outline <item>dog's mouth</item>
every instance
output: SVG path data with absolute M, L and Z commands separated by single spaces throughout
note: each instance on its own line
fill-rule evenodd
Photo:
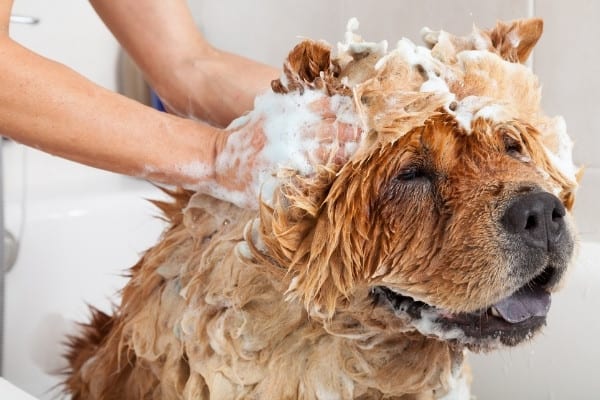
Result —
M 385 286 L 374 287 L 370 292 L 377 304 L 386 303 L 392 307 L 395 314 L 399 317 L 405 319 L 422 334 L 442 340 L 463 344 L 473 350 L 489 349 L 501 344 L 512 346 L 529 338 L 545 324 L 551 301 L 550 294 L 545 288 L 555 273 L 554 267 L 547 267 L 540 274 L 509 296 L 486 308 L 474 312 L 464 313 L 452 313 L 399 293 Z

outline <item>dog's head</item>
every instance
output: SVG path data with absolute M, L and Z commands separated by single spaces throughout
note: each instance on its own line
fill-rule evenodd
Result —
M 543 327 L 550 304 L 550 293 L 558 287 L 574 253 L 574 235 L 569 213 L 573 205 L 577 174 L 570 158 L 571 146 L 561 118 L 547 118 L 541 111 L 539 82 L 523 63 L 541 34 L 541 20 L 528 20 L 499 24 L 490 31 L 475 30 L 469 37 L 456 37 L 444 32 L 423 32 L 429 48 L 417 47 L 404 38 L 393 51 L 387 52 L 385 44 L 365 43 L 350 30 L 337 58 L 331 59 L 328 46 L 306 41 L 293 50 L 285 66 L 286 79 L 274 82 L 274 91 L 315 90 L 352 98 L 363 135 L 357 151 L 345 164 L 324 166 L 311 176 L 288 177 L 273 204 L 262 206 L 260 230 L 263 249 L 253 251 L 263 262 L 287 268 L 288 295 L 302 300 L 315 318 L 330 319 L 338 313 L 354 313 L 358 324 L 417 332 L 477 349 L 519 343 Z M 356 324 L 349 324 L 347 329 L 356 331 Z

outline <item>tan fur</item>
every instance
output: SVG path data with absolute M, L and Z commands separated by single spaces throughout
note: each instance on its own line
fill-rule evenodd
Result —
M 377 71 L 369 57 L 343 62 L 332 60 L 326 45 L 307 41 L 294 48 L 284 67 L 287 83 L 273 82 L 273 89 L 279 93 L 316 88 L 335 94 L 352 95 L 369 132 L 354 157 L 343 165 L 320 165 L 317 174 L 307 177 L 290 174 L 271 206 L 263 204 L 257 214 L 202 195 L 181 191 L 173 192 L 174 204 L 159 204 L 171 224 L 158 245 L 149 250 L 133 269 L 120 306 L 111 317 L 97 312 L 79 337 L 73 339 L 69 360 L 72 367 L 65 386 L 75 399 L 439 399 L 449 390 L 449 377 L 464 374 L 462 346 L 422 335 L 371 300 L 369 289 L 382 284 L 409 292 L 452 312 L 476 310 L 504 297 L 520 284 L 508 275 L 505 256 L 497 241 L 495 219 L 514 194 L 533 186 L 549 191 L 559 186 L 562 201 L 571 208 L 576 184 L 560 173 L 548 159 L 542 145 L 553 137 L 550 120 L 539 111 L 539 83 L 523 68 L 508 68 L 495 53 L 478 61 L 460 60 L 445 48 L 446 60 L 439 65 L 454 74 L 458 99 L 475 94 L 500 99 L 513 107 L 514 119 L 500 123 L 480 119 L 469 135 L 444 110 L 441 95 L 417 91 L 424 79 L 419 71 L 396 63 Z M 539 21 L 498 26 L 487 35 L 492 47 L 508 60 L 524 61 L 542 30 Z M 405 192 L 393 180 L 405 166 L 426 158 L 442 181 L 437 195 L 445 200 L 442 210 L 427 192 Z M 516 29 L 528 38 L 520 48 L 507 50 L 502 35 Z M 505 140 L 517 141 L 531 162 L 522 162 L 505 154 Z M 341 80 L 350 74 L 361 82 L 351 93 Z M 452 39 L 464 47 L 468 40 Z

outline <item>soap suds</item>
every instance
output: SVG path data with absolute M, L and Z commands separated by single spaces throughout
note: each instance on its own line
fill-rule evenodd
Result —
M 421 85 L 420 90 L 422 92 L 432 92 L 445 93 L 449 93 L 448 85 L 442 78 L 435 76 L 431 77 Z
M 212 169 L 208 167 L 208 165 L 204 163 L 196 161 L 191 163 L 177 165 L 176 168 L 181 174 L 191 178 L 197 181 L 205 180 L 212 174 Z
M 388 44 L 386 40 L 384 40 L 378 43 L 372 42 L 367 42 L 363 41 L 362 37 L 357 34 L 356 33 L 360 25 L 357 19 L 353 17 L 347 23 L 344 43 L 338 42 L 338 56 L 345 54 L 351 55 L 367 53 L 371 54 L 375 54 L 381 57 L 387 53 Z
M 461 372 L 459 376 L 450 375 L 447 381 L 449 387 L 447 393 L 442 397 L 438 400 L 470 400 L 471 398 L 470 388 L 467 379 Z
M 517 30 L 512 30 L 507 34 L 507 38 L 511 44 L 512 47 L 517 49 L 521 41 L 521 39 Z
M 577 182 L 577 177 L 578 169 L 575 165 L 572 158 L 573 150 L 573 142 L 567 133 L 565 119 L 561 116 L 554 118 L 554 127 L 556 136 L 558 143 L 558 147 L 556 153 L 553 152 L 546 148 L 545 149 L 547 155 L 553 164 L 565 177 L 573 182 Z
M 507 106 L 499 103 L 490 98 L 475 96 L 468 96 L 457 102 L 457 106 L 454 112 L 449 111 L 449 114 L 453 115 L 461 127 L 468 133 L 470 133 L 472 129 L 472 123 L 476 120 L 480 118 L 489 120 L 493 122 L 503 122 L 511 119 L 511 116 L 507 108 Z
M 317 385 L 316 391 L 315 395 L 317 400 L 340 400 L 342 399 L 341 394 L 336 391 L 326 387 L 322 385 Z
M 352 98 L 340 95 L 328 96 L 321 90 L 306 90 L 302 93 L 296 91 L 283 94 L 268 92 L 255 98 L 254 110 L 245 116 L 242 124 L 236 120 L 228 129 L 234 131 L 228 139 L 224 152 L 217 157 L 216 168 L 222 170 L 230 170 L 242 165 L 248 160 L 255 159 L 252 166 L 250 188 L 244 192 L 214 187 L 210 188 L 212 195 L 245 207 L 257 207 L 257 200 L 243 193 L 259 193 L 265 203 L 271 204 L 274 193 L 280 182 L 276 172 L 283 169 L 295 171 L 302 176 L 309 176 L 315 172 L 315 152 L 320 151 L 325 153 L 334 152 L 341 145 L 335 141 L 328 143 L 321 138 L 316 130 L 322 122 L 324 111 L 327 115 L 327 110 L 315 110 L 315 105 L 327 98 L 326 102 L 336 119 L 333 125 L 344 124 L 357 126 L 359 121 L 355 111 Z M 249 135 L 246 129 L 235 131 L 236 127 L 251 127 L 262 123 L 263 144 L 255 143 L 256 137 Z M 358 147 L 347 142 L 343 148 L 345 157 L 350 157 L 350 152 Z M 239 186 L 244 185 L 239 174 Z
M 482 34 L 478 29 L 474 27 L 472 32 L 470 36 L 470 38 L 475 48 L 478 52 L 485 51 L 489 50 L 490 40 L 485 37 Z
M 247 124 L 250 120 L 250 116 L 249 114 L 245 114 L 235 119 L 228 125 L 227 130 L 233 131 L 241 128 Z M 284 78 L 286 74 L 282 74 L 282 78 Z

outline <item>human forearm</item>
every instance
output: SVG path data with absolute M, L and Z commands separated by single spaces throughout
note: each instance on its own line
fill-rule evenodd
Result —
M 184 0 L 96 0 L 90 0 L 92 5 L 123 46 L 142 69 L 146 78 L 171 110 L 181 115 L 196 117 L 210 122 L 218 126 L 225 126 L 233 119 L 252 108 L 254 97 L 269 87 L 270 81 L 278 76 L 277 70 L 263 64 L 215 49 L 206 42 L 198 30 L 191 16 L 188 6 Z
M 102 19 L 122 45 L 142 69 L 148 80 L 152 83 L 159 83 L 162 77 L 172 72 L 171 67 L 203 54 L 209 54 L 211 49 L 196 28 L 185 0 L 121 0 L 116 2 L 112 0 L 90 0 L 91 4 Z
M 0 8 L 0 35 L 7 35 L 8 33 L 8 29 L 13 1 L 12 0 L 8 0 L 8 1 L 3 2 L 3 4 Z
M 99 87 L 63 65 L 48 60 L 29 51 L 6 37 L 1 37 L 0 44 L 0 124 L 2 133 L 26 144 L 69 159 L 116 172 L 143 177 L 162 182 L 183 185 L 197 184 L 198 177 L 189 166 L 200 163 L 207 167 L 201 170 L 206 179 L 210 179 L 213 172 L 216 130 L 210 127 L 155 111 L 138 103 Z

